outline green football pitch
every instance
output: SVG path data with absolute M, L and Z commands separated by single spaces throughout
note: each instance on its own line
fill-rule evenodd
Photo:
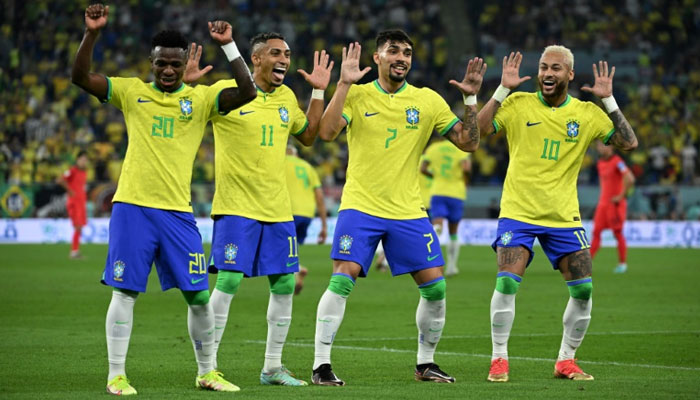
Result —
M 178 291 L 161 292 L 154 271 L 146 294 L 141 295 L 135 308 L 134 326 L 127 362 L 127 373 L 140 398 L 164 399 L 233 397 L 255 399 L 305 398 L 420 399 L 464 398 L 585 398 L 590 399 L 611 398 L 700 398 L 700 298 L 696 290 L 700 281 L 700 252 L 692 249 L 630 249 L 628 274 L 614 276 L 615 249 L 602 249 L 594 265 L 594 303 L 592 324 L 577 357 L 582 368 L 597 379 L 589 383 L 554 379 L 551 374 L 561 339 L 561 317 L 569 294 L 559 274 L 552 270 L 540 249 L 523 280 L 517 300 L 516 317 L 510 343 L 510 382 L 502 385 L 486 382 L 490 357 L 489 304 L 495 281 L 495 256 L 489 247 L 464 247 L 460 256 L 460 274 L 447 280 L 447 323 L 435 358 L 439 365 L 458 380 L 452 385 L 413 381 L 416 344 L 415 311 L 419 293 L 410 277 L 372 271 L 368 279 L 360 279 L 349 299 L 344 320 L 333 347 L 333 369 L 348 385 L 344 387 L 273 387 L 259 385 L 266 335 L 267 279 L 245 280 L 234 300 L 219 357 L 219 368 L 243 390 L 235 394 L 200 392 L 193 387 L 196 368 L 186 322 L 186 304 Z M 111 290 L 99 283 L 107 248 L 103 245 L 84 245 L 85 260 L 68 260 L 68 245 L 1 245 L 0 250 L 1 289 L 0 294 L 0 398 L 108 398 L 104 391 L 107 369 L 104 321 Z M 316 306 L 331 273 L 328 246 L 301 246 L 300 259 L 310 270 L 303 293 L 295 297 L 293 320 L 284 352 L 284 365 L 305 379 L 310 379 Z

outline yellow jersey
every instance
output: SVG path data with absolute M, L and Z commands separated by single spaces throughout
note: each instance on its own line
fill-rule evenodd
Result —
M 208 86 L 202 85 L 193 88 L 184 84 L 174 92 L 163 92 L 153 83 L 146 83 L 137 78 L 108 77 L 108 93 L 106 101 L 120 109 L 124 116 L 128 140 L 128 146 L 113 201 L 166 210 L 192 212 L 191 197 L 191 179 L 194 160 L 202 139 L 208 120 L 216 113 L 218 93 Z
M 614 131 L 613 123 L 604 111 L 594 103 L 581 101 L 569 96 L 560 107 L 550 107 L 539 92 L 533 93 L 517 92 L 508 96 L 496 113 L 493 123 L 496 132 L 505 128 L 510 158 L 502 196 L 500 218 L 509 218 L 528 223 L 550 227 L 580 227 L 581 223 L 577 194 L 577 179 L 584 156 L 591 142 L 597 138 L 607 143 Z
M 428 146 L 425 153 L 425 160 L 429 162 L 433 173 L 433 183 L 430 192 L 431 196 L 443 196 L 466 200 L 467 194 L 462 163 L 469 158 L 469 154 L 459 149 L 449 141 L 441 140 Z
M 390 219 L 413 219 L 426 217 L 418 183 L 419 159 L 434 129 L 444 136 L 459 120 L 441 96 L 429 88 L 418 88 L 406 83 L 395 93 L 387 93 L 376 80 L 371 83 L 351 86 L 344 105 L 342 117 L 348 122 L 347 135 L 349 158 L 345 184 L 339 210 L 354 209 L 378 217 Z
M 295 156 L 287 155 L 285 165 L 287 184 L 291 200 L 292 215 L 312 218 L 316 215 L 316 202 L 315 189 L 322 187 L 316 170 L 307 161 Z
M 418 176 L 420 193 L 423 204 L 426 209 L 430 208 L 431 198 L 430 191 L 434 180 L 430 177 L 425 175 L 420 172 L 420 165 L 423 161 L 425 156 L 423 154 L 419 160 L 419 172 Z M 429 165 L 429 169 L 432 173 L 432 169 Z
M 268 93 L 257 89 L 257 97 L 251 102 L 225 115 L 215 115 L 212 119 L 215 141 L 215 190 L 211 215 L 235 215 L 266 222 L 281 222 L 293 220 L 285 170 L 286 146 L 290 134 L 298 135 L 304 132 L 308 123 L 305 113 L 300 109 L 295 95 L 287 86 L 283 85 Z M 235 80 L 224 80 L 216 83 L 211 87 L 220 89 L 235 85 Z

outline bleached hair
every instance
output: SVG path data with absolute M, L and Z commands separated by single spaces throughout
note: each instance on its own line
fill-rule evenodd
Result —
M 556 53 L 561 54 L 565 57 L 566 61 L 571 69 L 574 70 L 574 57 L 572 52 L 569 48 L 559 45 L 550 45 L 545 48 L 541 56 L 541 58 L 550 53 Z

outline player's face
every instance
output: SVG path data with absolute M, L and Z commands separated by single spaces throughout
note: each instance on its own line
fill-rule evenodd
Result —
M 256 75 L 259 79 L 263 79 L 267 84 L 273 87 L 278 87 L 282 85 L 286 74 L 290 65 L 291 55 L 291 51 L 287 43 L 281 39 L 270 39 L 265 43 L 263 47 L 255 52 L 252 57 L 253 64 L 256 71 Z
M 172 92 L 180 87 L 186 64 L 187 56 L 187 51 L 180 48 L 169 48 L 157 46 L 153 49 L 150 57 L 152 70 L 155 77 L 155 82 L 159 89 L 165 92 Z
M 76 164 L 78 168 L 82 169 L 86 169 L 88 164 L 88 157 L 85 155 L 83 155 L 76 159 Z
M 603 159 L 609 159 L 613 154 L 613 150 L 612 146 L 608 146 L 604 145 L 600 140 L 596 144 L 596 149 Z
M 412 57 L 412 48 L 408 43 L 400 42 L 391 42 L 386 43 L 374 53 L 373 59 L 378 66 L 378 74 L 395 82 L 400 82 L 404 81 L 411 67 Z
M 538 81 L 540 87 L 542 91 L 542 95 L 546 98 L 558 98 L 563 95 L 568 91 L 568 84 L 574 77 L 574 72 L 567 63 L 564 55 L 559 53 L 546 53 L 540 60 L 539 66 Z

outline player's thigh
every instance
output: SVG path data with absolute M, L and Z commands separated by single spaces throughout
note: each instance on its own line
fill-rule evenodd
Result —
M 253 272 L 251 276 L 263 276 L 275 274 L 285 274 L 298 272 L 299 268 L 298 255 L 298 245 L 294 223 L 295 222 L 290 221 L 286 222 L 263 223 L 261 239 L 259 244 L 257 260 L 253 268 Z
M 559 269 L 564 279 L 567 281 L 575 280 L 592 276 L 592 261 L 589 249 L 583 249 L 567 255 L 562 258 L 559 263 Z
M 558 269 L 566 276 L 566 259 L 575 254 L 583 251 L 587 254 L 590 262 L 590 255 L 588 251 L 590 247 L 589 241 L 584 227 L 576 227 L 574 228 L 546 228 L 546 233 L 538 236 L 539 241 L 553 268 Z
M 295 228 L 297 239 L 298 244 L 303 244 L 305 240 L 307 233 L 308 228 L 312 220 L 312 219 L 308 217 L 298 216 L 293 216 Z
M 450 225 L 455 225 L 459 223 L 462 217 L 464 206 L 464 201 L 460 199 L 456 198 L 447 198 L 448 210 L 448 214 L 447 218 Z
M 108 253 L 102 280 L 103 283 L 117 288 L 142 292 L 146 291 L 148 278 L 158 247 L 158 228 L 145 213 L 146 208 L 126 203 L 116 202 L 113 206 L 109 227 Z
M 159 233 L 159 248 L 155 262 L 163 291 L 174 287 L 184 291 L 199 291 L 208 289 L 207 264 L 202 244 L 202 240 L 193 213 L 152 209 L 148 211 L 152 215 L 151 219 L 157 224 Z
M 356 210 L 343 210 L 339 212 L 335 228 L 331 252 L 331 258 L 336 261 L 348 261 L 360 265 L 362 269 L 359 276 L 366 276 L 372 262 L 378 243 L 385 233 L 386 228 L 381 218 L 374 217 Z
M 257 259 L 259 245 L 262 237 L 262 222 L 240 216 L 226 215 L 216 217 L 214 221 L 212 241 L 211 256 L 209 261 L 210 271 L 215 272 L 220 269 L 222 270 L 242 272 L 247 276 L 253 276 L 253 267 Z
M 613 205 L 610 215 L 610 225 L 611 229 L 616 230 L 622 230 L 623 226 L 626 219 L 627 211 L 627 205 L 625 201 L 622 201 Z
M 444 260 L 441 252 L 439 239 L 430 221 L 426 218 L 405 220 L 384 220 L 386 228 L 386 235 L 383 241 L 383 247 L 393 276 L 408 273 L 413 273 L 420 270 L 443 266 Z
M 506 218 L 502 218 L 498 220 L 497 232 L 497 236 L 492 245 L 493 250 L 497 253 L 497 261 L 499 271 L 505 271 L 517 274 L 522 276 L 534 257 L 533 245 L 536 237 L 541 231 L 541 227 Z
M 438 218 L 447 219 L 449 215 L 449 207 L 447 201 L 447 197 L 441 196 L 432 196 L 430 206 L 431 214 L 431 218 L 434 219 Z

